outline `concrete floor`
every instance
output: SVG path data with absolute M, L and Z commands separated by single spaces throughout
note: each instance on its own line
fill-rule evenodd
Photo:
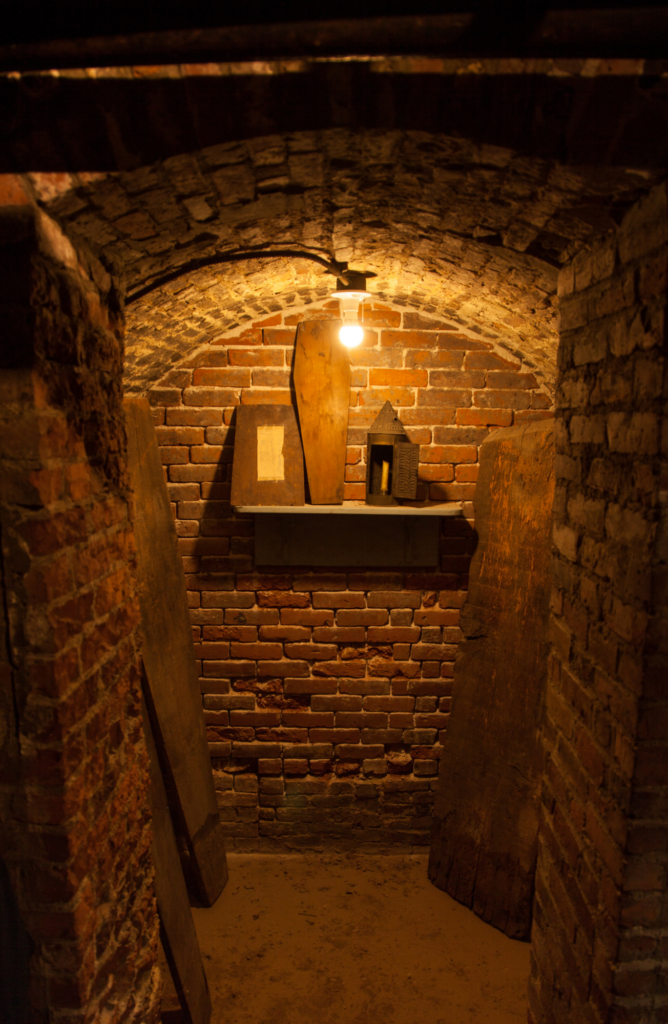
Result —
M 368 856 L 331 853 L 323 855 L 280 855 L 240 854 L 228 856 L 230 879 L 214 908 L 193 910 L 213 1003 L 212 1024 L 495 1024 L 526 1024 L 526 990 L 529 965 L 529 944 L 510 940 L 429 883 L 426 856 Z

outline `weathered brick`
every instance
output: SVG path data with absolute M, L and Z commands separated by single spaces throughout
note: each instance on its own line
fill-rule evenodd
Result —
M 280 643 L 255 643 L 233 642 L 231 645 L 231 657 L 236 658 L 253 659 L 257 660 L 262 659 L 280 659 L 282 655 L 282 647 Z
M 368 601 L 369 607 L 392 608 L 419 608 L 421 603 L 420 595 L 405 592 L 376 592 L 368 594 Z
M 477 408 L 511 410 L 522 410 L 529 409 L 531 401 L 531 396 L 528 392 L 521 390 L 490 390 L 488 387 L 485 391 L 473 391 L 473 406 Z
M 158 426 L 155 431 L 157 440 L 160 446 L 182 445 L 201 445 L 204 441 L 204 431 L 203 427 L 193 426 Z
M 245 604 L 239 608 L 227 607 L 225 613 L 225 624 L 274 624 L 278 622 L 279 614 L 278 610 L 272 609 L 258 609 L 250 608 Z M 250 600 L 252 603 L 252 595 L 243 595 L 246 601 Z
M 389 619 L 389 614 L 387 610 L 374 608 L 374 609 L 357 610 L 337 609 L 336 616 L 337 627 L 381 626 L 387 623 Z
M 261 607 L 284 608 L 308 608 L 311 602 L 310 597 L 307 593 L 295 593 L 284 591 L 260 591 L 257 595 L 257 602 Z
M 453 371 L 458 371 L 462 368 L 465 352 L 463 347 L 453 350 L 428 349 L 422 348 L 406 352 L 405 361 L 407 367 L 441 368 Z
M 230 350 L 227 354 L 230 366 L 257 367 L 255 366 L 268 367 L 281 367 L 285 365 L 285 359 L 283 350 L 279 349 L 252 349 L 235 348 Z
M 365 662 L 349 659 L 342 661 L 322 661 L 314 664 L 312 670 L 314 675 L 323 675 L 333 677 L 364 677 L 366 667 Z
M 312 711 L 297 711 L 285 710 L 282 714 L 283 723 L 287 726 L 304 727 L 310 730 L 319 728 L 324 729 L 334 727 L 334 716 L 333 712 L 328 712 L 316 713 Z
M 348 742 L 357 743 L 360 739 L 360 730 L 357 728 L 317 728 L 309 731 L 309 738 L 314 742 L 325 742 L 334 744 Z
M 369 642 L 391 643 L 416 643 L 420 638 L 420 629 L 415 626 L 391 626 L 387 627 L 370 627 L 368 631 L 368 638 Z
M 255 662 L 243 662 L 226 660 L 224 661 L 210 660 L 203 663 L 203 675 L 206 677 L 235 678 L 246 677 L 255 677 L 256 673 L 256 666 Z
M 271 625 L 262 625 L 259 631 L 260 638 L 264 641 L 278 640 L 295 642 L 298 641 L 308 641 L 311 637 L 313 631 L 309 627 L 303 626 Z M 314 634 L 314 639 L 318 639 Z
M 456 421 L 457 425 L 465 426 L 469 425 L 474 426 L 494 426 L 499 427 L 512 425 L 513 415 L 512 410 L 508 409 L 483 408 L 462 408 L 457 411 L 456 416 Z
M 427 446 L 423 445 L 420 449 L 420 463 L 473 463 L 477 461 L 478 455 L 476 446 L 472 445 L 431 445 Z
M 313 640 L 318 643 L 331 644 L 359 642 L 365 642 L 365 630 L 363 626 L 349 626 L 347 627 L 316 627 L 313 631 Z M 334 656 L 330 653 L 329 657 Z
M 192 383 L 196 386 L 233 388 L 240 387 L 249 387 L 251 383 L 251 370 L 243 368 L 220 368 L 202 367 L 194 370 Z
M 335 747 L 335 751 L 338 757 L 344 760 L 356 760 L 361 761 L 368 758 L 370 759 L 381 758 L 384 754 L 384 746 L 380 744 L 339 744 Z
M 253 760 L 260 758 L 266 759 L 279 758 L 281 755 L 281 745 L 277 743 L 232 742 L 232 755 L 239 758 L 245 758 Z
M 257 672 L 259 676 L 286 677 L 300 677 L 309 675 L 309 667 L 307 661 L 287 660 L 277 661 L 258 661 L 257 666 Z
M 388 723 L 388 717 L 386 713 L 382 712 L 373 712 L 362 710 L 364 711 L 337 711 L 335 717 L 336 728 L 386 728 Z
M 187 406 L 192 406 L 201 408 L 214 407 L 230 407 L 240 405 L 239 390 L 225 390 L 214 387 L 193 387 L 185 388 L 183 392 L 183 404 Z
M 282 608 L 280 613 L 281 623 L 288 625 L 320 626 L 325 625 L 332 626 L 334 622 L 334 615 L 332 611 L 314 610 L 307 608 L 302 609 Z
M 240 400 L 242 405 L 257 404 L 263 405 L 270 404 L 295 405 L 295 401 L 293 392 L 286 390 L 280 390 L 277 388 L 269 390 L 254 389 L 242 389 L 240 393 Z
M 284 647 L 285 656 L 289 658 L 301 658 L 309 660 L 326 660 L 336 657 L 338 649 L 335 644 L 309 643 L 286 643 Z
M 348 592 L 335 591 L 333 592 L 314 592 L 312 596 L 313 604 L 314 609 L 326 608 L 330 609 L 349 608 L 364 608 L 366 605 L 365 599 L 361 594 Z
M 369 382 L 370 386 L 397 386 L 418 387 L 422 388 L 427 386 L 428 378 L 427 371 L 422 369 L 409 369 L 405 370 L 395 369 L 371 369 L 369 372 Z
M 230 724 L 233 726 L 246 726 L 254 728 L 267 727 L 279 724 L 281 719 L 281 715 L 280 711 L 266 711 L 234 710 L 230 712 Z
M 337 686 L 336 679 L 320 677 L 316 678 L 307 677 L 301 678 L 292 678 L 286 677 L 284 683 L 283 689 L 286 694 L 296 693 L 311 694 L 335 694 L 337 691 Z M 313 700 L 310 705 L 314 711 L 317 710 Z
M 326 712 L 346 710 L 354 711 L 362 709 L 362 697 L 349 695 L 328 695 L 322 696 L 318 695 L 313 697 L 311 703 L 311 707 L 314 712 Z

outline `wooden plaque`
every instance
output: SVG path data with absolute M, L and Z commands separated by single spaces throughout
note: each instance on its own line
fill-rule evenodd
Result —
M 338 338 L 340 321 L 306 321 L 299 324 L 296 342 L 294 378 L 311 504 L 341 504 L 343 500 L 351 373 L 347 351 Z
M 236 409 L 236 422 L 234 456 L 232 472 L 231 501 L 233 505 L 304 505 L 304 458 L 295 409 L 289 405 L 266 405 L 242 406 Z
M 153 720 L 153 732 L 165 779 L 175 831 L 181 842 L 183 872 L 203 905 L 213 904 L 227 881 L 226 857 L 206 738 L 183 568 L 178 551 L 174 522 L 160 458 L 150 406 L 145 399 L 126 398 L 125 403 L 129 471 L 134 497 L 134 526 L 137 554 L 137 582 L 144 640 L 143 655 L 148 682 L 147 705 Z

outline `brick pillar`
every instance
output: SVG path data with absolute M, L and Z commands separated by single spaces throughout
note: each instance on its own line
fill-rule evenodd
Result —
M 665 970 L 668 845 L 668 745 L 665 570 L 667 555 L 665 513 L 667 437 L 665 311 L 668 256 L 668 209 L 665 186 L 660 186 L 628 212 L 619 229 L 561 273 L 561 331 L 556 430 L 556 474 L 552 640 L 545 731 L 547 757 L 533 932 L 529 1022 L 578 1024 L 648 1024 L 668 1019 Z
M 121 394 L 122 316 L 113 281 L 100 264 L 75 251 L 54 223 L 33 209 L 18 179 L 0 178 L 0 282 L 3 329 L 0 344 L 0 524 L 2 589 L 0 647 L 0 898 L 9 906 L 0 939 L 13 954 L 14 990 L 0 992 L 0 1018 L 65 1024 L 104 1020 L 106 1024 L 149 1024 L 157 1018 L 159 978 L 156 968 L 157 919 L 152 889 L 146 760 L 139 705 L 138 611 L 133 580 L 133 541 L 126 490 Z

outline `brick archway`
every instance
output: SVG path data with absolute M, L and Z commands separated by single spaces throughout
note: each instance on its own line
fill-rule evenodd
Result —
M 126 384 L 139 393 L 191 349 L 243 322 L 326 297 L 335 279 L 307 260 L 280 260 L 216 266 L 195 271 L 133 302 L 132 295 L 162 274 L 216 253 L 279 247 L 324 254 L 373 273 L 368 286 L 379 299 L 410 306 L 437 318 L 453 318 L 526 359 L 548 386 L 553 386 L 556 366 L 556 283 L 558 270 L 612 223 L 615 209 L 646 190 L 650 181 L 635 171 L 567 168 L 552 160 L 521 155 L 509 149 L 426 132 L 330 129 L 268 136 L 216 145 L 131 171 L 89 175 L 31 174 L 31 181 L 41 202 L 73 239 L 81 238 L 124 277 L 127 290 Z

